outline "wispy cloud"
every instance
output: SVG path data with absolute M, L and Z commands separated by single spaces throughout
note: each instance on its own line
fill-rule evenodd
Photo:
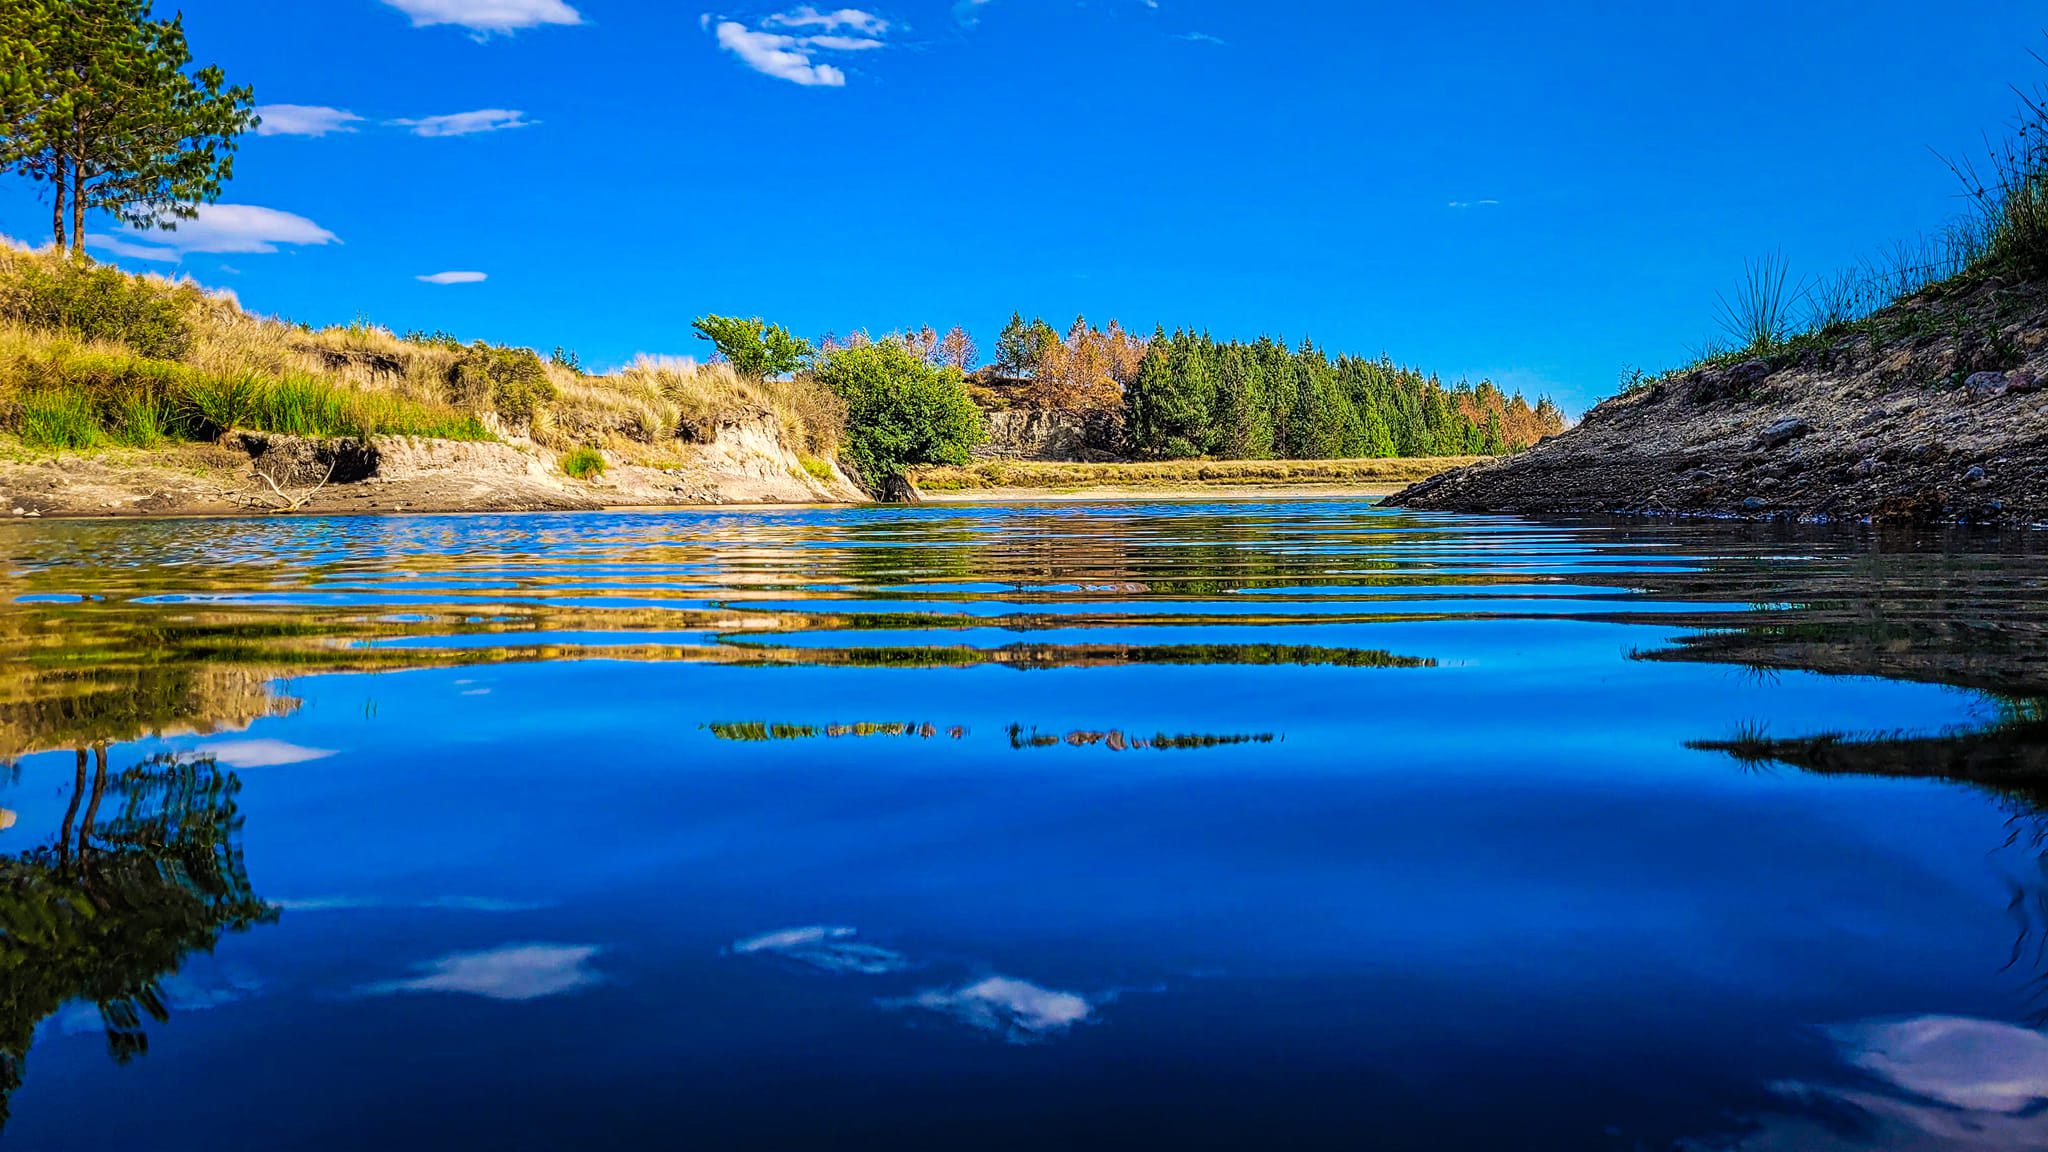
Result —
M 850 927 L 830 926 L 809 926 L 775 931 L 735 942 L 729 950 L 736 955 L 774 955 L 830 972 L 869 975 L 887 974 L 908 967 L 908 962 L 901 954 L 889 949 L 855 940 L 856 930 Z
M 273 739 L 249 739 L 198 746 L 197 751 L 201 754 L 211 756 L 220 762 L 236 768 L 268 767 L 304 763 L 331 757 L 337 754 L 332 750 L 308 747 Z
M 1184 41 L 1205 43 L 1217 45 L 1223 45 L 1227 42 L 1219 37 L 1208 33 L 1197 31 L 1191 31 L 1178 34 L 1177 38 Z
M 1481 200 L 1467 201 L 1454 200 L 1448 202 L 1447 207 L 1457 210 L 1461 210 L 1476 207 L 1487 207 L 1498 206 L 1501 202 L 1496 199 L 1479 199 Z
M 864 10 L 848 8 L 825 11 L 806 5 L 761 18 L 753 27 L 741 21 L 704 15 L 700 23 L 714 34 L 720 46 L 757 72 L 805 86 L 844 87 L 847 77 L 843 69 L 819 59 L 821 53 L 871 52 L 888 46 L 885 36 L 892 26 L 887 19 Z
M 294 214 L 260 206 L 232 204 L 198 204 L 195 218 L 177 222 L 176 230 L 87 235 L 88 246 L 122 257 L 172 263 L 189 253 L 231 253 L 264 254 L 279 252 L 281 246 L 317 246 L 339 243 L 339 237 L 310 220 Z
M 509 34 L 517 30 L 545 25 L 576 25 L 582 23 L 581 13 L 562 0 L 383 0 L 386 4 L 409 16 L 414 27 L 453 25 L 468 29 L 480 38 L 492 33 Z
M 436 285 L 452 285 L 482 283 L 487 279 L 487 274 L 479 271 L 445 271 L 416 276 L 419 281 Z
M 761 20 L 764 27 L 806 28 L 817 27 L 829 32 L 842 29 L 878 36 L 887 31 L 890 25 L 887 20 L 877 15 L 857 9 L 846 8 L 824 13 L 811 6 L 805 5 L 784 13 L 771 15 Z
M 953 9 L 955 20 L 961 25 L 971 27 L 979 23 L 981 11 L 991 0 L 957 0 Z
M 522 111 L 505 109 L 481 109 L 479 110 L 390 121 L 395 125 L 407 128 L 420 137 L 452 137 L 530 127 L 534 122 L 526 120 Z
M 372 995 L 408 993 L 448 993 L 472 995 L 501 1001 L 528 1001 L 563 994 L 601 982 L 601 977 L 588 964 L 602 949 L 585 945 L 524 944 L 510 945 L 484 951 L 452 954 L 427 964 L 419 976 L 367 986 L 360 991 Z
M 948 1015 L 972 1027 L 1003 1034 L 1014 1043 L 1027 1043 L 1059 1033 L 1087 1020 L 1093 1012 L 1090 1002 L 1078 994 L 1046 988 L 1028 981 L 996 975 L 957 989 L 936 989 L 922 992 L 896 1005 L 920 1008 Z
M 755 71 L 804 86 L 843 87 L 846 79 L 843 71 L 831 65 L 816 62 L 811 51 L 796 36 L 749 28 L 736 21 L 727 20 L 716 23 L 715 34 L 719 45 Z
M 257 136 L 292 136 L 321 137 L 329 134 L 355 132 L 355 125 L 365 119 L 349 111 L 330 107 L 292 104 L 258 105 L 254 110 L 260 118 Z

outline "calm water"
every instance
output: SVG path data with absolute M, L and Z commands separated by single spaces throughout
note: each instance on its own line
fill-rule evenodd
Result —
M 1409 516 L 1351 503 L 1234 503 L 607 515 L 0 525 L 0 1032 L 5 1147 L 71 1149 L 1074 1147 L 1499 1148 L 2037 1148 L 2048 1144 L 2048 880 L 2043 867 L 2048 629 L 2041 544 Z

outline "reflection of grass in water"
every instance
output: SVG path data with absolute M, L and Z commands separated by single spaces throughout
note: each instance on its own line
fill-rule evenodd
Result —
M 706 726 L 715 739 L 744 742 L 761 742 L 826 738 L 912 737 L 930 739 L 943 734 L 954 740 L 967 736 L 967 728 L 956 726 L 943 729 L 929 723 L 905 722 L 863 722 L 825 725 L 821 726 L 759 722 L 713 723 Z
M 1189 750 L 1253 744 L 1272 744 L 1283 738 L 1272 733 L 1228 734 L 1172 734 L 1161 732 L 1148 737 L 1129 734 L 1120 729 L 1098 730 L 1074 730 L 1061 735 L 1042 733 L 1035 726 L 1027 730 L 1022 725 L 1013 723 L 1008 730 L 1010 746 L 1019 750 L 1060 746 L 1077 747 L 1102 747 L 1111 751 L 1146 750 Z

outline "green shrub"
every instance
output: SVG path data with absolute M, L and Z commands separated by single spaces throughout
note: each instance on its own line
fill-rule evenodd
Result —
M 914 465 L 969 463 L 972 447 L 986 437 L 980 413 L 968 397 L 963 376 L 957 369 L 933 367 L 896 341 L 884 341 L 834 351 L 817 372 L 818 379 L 845 400 L 848 409 L 846 437 L 839 454 L 843 464 L 850 464 L 868 491 L 881 494 L 889 479 Z
M 119 269 L 79 259 L 29 259 L 12 260 L 0 278 L 0 317 L 40 330 L 69 332 L 86 339 L 120 342 L 147 358 L 171 360 L 184 356 L 193 338 L 184 314 L 196 289 L 123 273 Z
M 471 346 L 451 369 L 449 381 L 451 398 L 458 404 L 474 409 L 491 408 L 507 420 L 528 421 L 538 406 L 556 399 L 558 394 L 540 357 L 529 349 L 494 346 L 479 341 Z
M 578 480 L 589 480 L 606 472 L 606 462 L 600 451 L 591 447 L 581 447 L 561 456 L 560 467 L 565 474 Z
M 103 441 L 103 435 L 95 406 L 89 397 L 75 390 L 38 390 L 23 397 L 20 404 L 19 433 L 24 443 L 31 447 L 78 450 L 96 447 Z
M 803 471 L 812 478 L 822 483 L 830 483 L 833 478 L 833 471 L 830 463 L 817 457 L 805 454 L 799 454 L 799 463 Z

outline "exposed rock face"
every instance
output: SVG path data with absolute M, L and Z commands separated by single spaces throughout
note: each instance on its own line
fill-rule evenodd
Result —
M 1014 408 L 991 413 L 988 418 L 989 440 L 974 451 L 977 458 L 1068 462 L 1116 460 L 1121 431 L 1119 419 L 1112 413 L 1046 409 Z
M 1599 405 L 1578 426 L 1518 455 L 1442 474 L 1391 497 L 1390 503 L 1420 509 L 1520 513 L 1604 513 L 1928 523 L 2048 524 L 2048 396 L 2035 383 L 2048 378 L 2048 286 L 1981 281 L 1967 286 L 1930 290 L 1849 328 L 1834 342 L 1810 341 L 1765 359 L 1694 370 Z
M 0 461 L 0 515 L 162 515 L 270 512 L 518 511 L 702 504 L 850 502 L 867 498 L 836 466 L 805 460 L 781 440 L 778 421 L 764 410 L 704 430 L 707 443 L 677 445 L 674 457 L 655 465 L 610 459 L 606 473 L 586 481 L 563 475 L 555 452 L 529 443 L 457 441 L 402 437 L 320 439 L 254 432 L 233 432 L 216 444 L 177 446 L 142 457 L 99 458 L 84 456 L 29 462 Z

